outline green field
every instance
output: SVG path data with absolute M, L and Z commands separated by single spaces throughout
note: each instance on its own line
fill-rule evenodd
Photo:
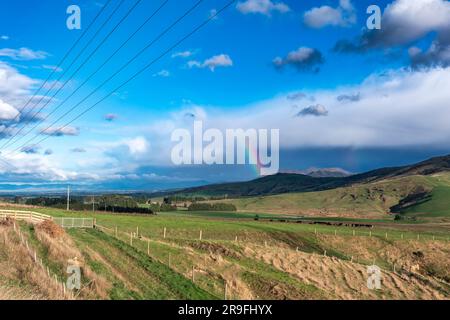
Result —
M 428 217 L 450 217 L 450 187 L 444 186 L 435 187 L 431 193 L 431 196 L 429 200 L 411 207 L 405 209 L 401 213 L 419 215 L 424 215 Z
M 440 217 L 447 217 L 450 210 L 449 199 L 450 182 L 448 173 L 435 176 L 412 176 L 396 178 L 372 183 L 361 184 L 348 187 L 316 192 L 288 193 L 277 195 L 253 197 L 245 197 L 233 199 L 220 200 L 216 201 L 233 203 L 241 214 L 247 213 L 251 215 L 257 214 L 264 215 L 270 214 L 275 215 L 287 215 L 331 219 L 346 219 L 376 221 L 389 221 L 394 218 L 390 213 L 392 207 L 396 205 L 403 199 L 409 195 L 418 192 L 432 192 L 432 200 L 420 206 L 411 208 L 410 213 L 422 213 L 417 219 Z
M 357 292 L 351 286 L 365 287 L 364 277 L 352 284 L 334 272 L 325 270 L 333 265 L 340 272 L 351 277 L 373 263 L 389 271 L 393 263 L 406 265 L 414 260 L 414 252 L 419 250 L 427 256 L 432 253 L 433 260 L 427 262 L 425 272 L 445 279 L 448 275 L 448 266 L 442 257 L 448 249 L 448 227 L 422 224 L 404 224 L 382 220 L 371 229 L 286 222 L 254 221 L 254 213 L 216 212 L 172 212 L 155 215 L 131 215 L 68 211 L 45 208 L 35 208 L 31 210 L 62 217 L 94 217 L 98 226 L 94 230 L 72 229 L 66 230 L 75 246 L 69 250 L 78 250 L 90 271 L 85 281 L 88 285 L 95 278 L 102 290 L 93 291 L 88 297 L 106 299 L 223 299 L 226 292 L 228 299 L 333 299 L 350 295 L 369 298 L 394 297 L 397 293 L 392 289 L 376 295 Z M 56 248 L 51 248 L 34 234 L 34 229 L 24 224 L 30 244 L 58 278 L 65 278 L 64 259 L 55 259 Z M 344 292 L 331 290 L 327 287 L 328 280 Z M 274 214 L 263 215 L 259 217 L 274 218 Z M 337 218 L 333 221 L 350 221 L 349 219 Z M 64 241 L 64 246 L 71 245 L 71 241 Z M 448 289 L 438 289 L 447 294 Z M 71 257 L 78 254 L 74 251 Z

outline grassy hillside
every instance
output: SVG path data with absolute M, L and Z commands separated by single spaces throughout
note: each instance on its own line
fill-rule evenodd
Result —
M 289 214 L 323 217 L 329 216 L 361 218 L 387 218 L 391 207 L 397 204 L 402 199 L 411 194 L 419 192 L 430 192 L 434 187 L 436 183 L 434 177 L 416 176 L 409 176 L 370 183 L 354 185 L 350 187 L 346 187 L 317 192 L 297 193 L 290 193 L 268 196 L 238 198 L 236 199 L 221 200 L 218 202 L 229 202 L 234 204 L 240 211 L 251 212 Z
M 450 187 L 444 186 L 435 187 L 425 199 L 419 203 L 411 205 L 404 209 L 400 210 L 401 213 L 408 215 L 424 215 L 428 217 L 450 217 Z
M 223 299 L 227 285 L 227 299 L 443 299 L 449 297 L 450 287 L 445 283 L 450 280 L 448 261 L 449 247 L 447 239 L 448 229 L 438 230 L 435 226 L 405 225 L 392 224 L 368 229 L 291 223 L 265 222 L 217 217 L 185 216 L 181 213 L 155 216 L 108 214 L 84 212 L 68 212 L 55 209 L 35 208 L 32 209 L 59 216 L 84 217 L 94 216 L 102 227 L 98 230 L 70 230 L 62 232 L 36 225 L 22 224 L 21 229 L 31 247 L 57 277 L 64 280 L 67 258 L 77 256 L 83 267 L 83 282 L 88 290 L 77 298 L 96 299 Z M 59 298 L 40 291 L 40 286 L 33 283 L 32 278 L 3 267 L 1 275 L 10 280 L 8 290 L 3 290 L 6 298 L 25 292 L 34 293 L 30 298 Z M 373 263 L 383 268 L 383 289 L 377 292 L 366 289 L 366 267 Z M 0 246 L 0 257 L 6 257 L 7 247 Z M 6 265 L 11 258 L 3 258 L 0 262 Z M 14 233 L 8 225 L 9 231 L 12 238 Z M 4 282 L 0 282 L 0 296 Z M 203 239 L 198 238 L 201 229 Z M 410 274 L 411 267 L 416 271 Z M 191 276 L 194 269 L 194 282 Z M 394 263 L 397 271 L 392 270 Z
M 187 278 L 161 263 L 149 257 L 142 252 L 124 242 L 99 231 L 93 230 L 71 230 L 70 234 L 75 240 L 77 244 L 82 250 L 83 254 L 91 268 L 104 277 L 112 284 L 109 294 L 109 298 L 116 299 L 214 299 L 216 297 L 198 287 Z
M 328 190 L 343 187 L 347 187 L 356 184 L 361 184 L 410 176 L 427 176 L 450 171 L 450 155 L 446 156 L 433 158 L 419 163 L 401 167 L 382 168 L 359 174 L 342 177 L 319 178 L 301 174 L 296 174 L 282 173 L 270 176 L 259 178 L 251 181 L 208 185 L 199 187 L 189 188 L 179 191 L 172 192 L 167 194 L 173 194 L 187 196 L 222 196 L 226 195 L 230 197 L 255 196 L 279 194 L 297 192 L 310 192 Z

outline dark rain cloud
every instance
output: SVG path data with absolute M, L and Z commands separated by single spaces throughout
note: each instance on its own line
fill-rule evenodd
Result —
M 303 109 L 299 112 L 297 113 L 297 117 L 315 116 L 318 117 L 323 116 L 327 116 L 329 113 L 327 109 L 322 105 L 318 104 L 314 105 L 312 105 Z
M 305 47 L 301 47 L 294 51 L 289 52 L 284 58 L 278 57 L 273 60 L 273 64 L 275 68 L 279 70 L 283 69 L 287 67 L 291 67 L 295 69 L 300 72 L 312 72 L 316 73 L 320 71 L 320 67 L 324 62 L 325 60 L 322 54 L 319 50 L 312 48 Z

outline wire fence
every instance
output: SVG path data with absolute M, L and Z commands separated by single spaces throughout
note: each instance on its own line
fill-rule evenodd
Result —
M 289 229 L 275 228 L 264 230 L 256 228 L 250 228 L 234 230 L 226 230 L 218 228 L 202 228 L 156 227 L 145 227 L 140 229 L 140 227 L 124 226 L 119 227 L 110 222 L 102 221 L 100 226 L 114 231 L 119 229 L 129 235 L 131 233 L 140 235 L 141 233 L 152 239 L 191 240 L 230 241 L 243 241 L 251 243 L 261 243 L 262 240 L 271 243 L 280 242 L 280 240 L 291 237 L 291 242 L 295 242 L 295 238 L 329 236 L 342 236 L 352 238 L 362 237 L 375 238 L 391 241 L 411 240 L 422 241 L 450 241 L 450 235 L 442 233 L 418 232 L 407 230 L 387 230 L 368 228 L 335 227 L 308 225 L 298 225 Z
M 94 228 L 94 219 L 92 218 L 80 218 L 60 217 L 56 217 L 52 219 L 54 222 L 64 228 Z
M 70 300 L 74 299 L 73 291 L 67 290 L 65 281 L 61 281 L 56 274 L 52 274 L 49 267 L 45 265 L 43 259 L 39 257 L 37 251 L 29 244 L 28 240 L 21 230 L 19 225 L 17 225 L 14 221 L 13 225 L 13 229 L 15 233 L 18 237 L 21 245 L 25 247 L 32 260 L 36 265 L 37 267 L 42 269 L 47 276 L 48 280 L 50 284 L 56 286 L 61 293 L 61 297 L 64 299 Z
M 277 248 L 276 250 L 292 250 L 296 252 L 300 252 L 299 247 L 292 247 L 288 248 L 281 246 L 279 241 L 273 240 L 265 240 L 257 239 L 248 233 L 243 236 L 236 235 L 233 239 L 229 238 L 225 239 L 211 237 L 212 233 L 206 233 L 200 229 L 194 237 L 193 229 L 183 234 L 181 229 L 171 233 L 168 228 L 164 228 L 158 232 L 153 232 L 152 238 L 141 233 L 138 227 L 126 231 L 120 230 L 117 226 L 113 227 L 108 227 L 100 225 L 96 223 L 95 228 L 120 240 L 139 250 L 147 253 L 152 258 L 185 275 L 189 274 L 192 278 L 192 281 L 198 284 L 201 278 L 209 278 L 204 280 L 209 281 L 213 281 L 217 280 L 209 274 L 210 265 L 207 259 L 207 255 L 204 256 L 204 263 L 190 265 L 186 258 L 186 253 L 176 255 L 170 251 L 173 246 L 173 241 L 186 241 L 192 244 L 192 242 L 219 243 L 227 242 L 229 244 L 250 244 L 260 249 Z M 312 252 L 311 254 L 368 266 L 372 265 L 376 265 L 385 272 L 392 272 L 400 277 L 409 276 L 428 281 L 427 278 L 418 272 L 417 266 L 413 265 L 406 267 L 400 261 L 390 262 L 382 261 L 375 258 L 368 259 L 357 254 L 351 255 L 341 255 L 337 256 L 332 252 L 328 252 L 325 249 L 321 252 Z M 359 237 L 363 236 L 389 239 L 393 239 L 393 234 L 388 232 L 359 231 L 353 230 L 341 233 L 336 228 L 331 234 L 335 236 L 345 235 L 346 236 Z M 403 240 L 444 241 L 448 241 L 447 237 L 437 237 L 432 235 L 414 234 L 404 234 L 400 233 L 397 238 Z M 221 287 L 225 299 L 234 297 L 226 280 Z M 166 253 L 156 253 L 154 249 L 154 244 L 166 245 Z M 447 286 L 450 284 L 442 279 L 432 276 L 428 276 L 436 281 Z M 330 233 L 325 233 L 320 230 L 314 229 L 311 233 L 316 236 L 320 236 L 321 234 L 330 235 Z M 207 289 L 211 287 L 210 284 L 203 283 L 202 287 Z M 191 235 L 191 237 L 184 237 L 187 235 Z M 160 258 L 162 254 L 165 258 Z M 192 266 L 192 270 L 188 269 Z

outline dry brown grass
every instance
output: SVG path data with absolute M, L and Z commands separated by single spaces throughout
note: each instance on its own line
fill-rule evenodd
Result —
M 325 246 L 336 250 L 348 256 L 353 256 L 359 260 L 370 262 L 374 260 L 378 261 L 380 260 L 384 261 L 391 266 L 395 264 L 398 269 L 410 270 L 415 265 L 420 267 L 415 271 L 425 276 L 433 276 L 445 280 L 450 283 L 450 246 L 448 242 L 442 241 L 418 241 L 414 240 L 394 241 L 388 241 L 375 237 L 360 237 L 348 238 L 325 235 L 318 235 L 320 242 Z
M 52 221 L 48 220 L 45 220 L 45 221 L 37 225 L 36 228 L 38 230 L 49 235 L 50 237 L 55 238 L 62 238 L 65 233 L 63 228 L 56 224 Z
M 261 260 L 284 272 L 291 274 L 305 283 L 311 284 L 328 293 L 330 299 L 449 299 L 448 287 L 442 285 L 430 277 L 420 278 L 412 274 L 399 274 L 388 271 L 382 271 L 382 290 L 368 290 L 367 285 L 367 266 L 360 264 L 325 256 L 272 247 L 267 248 L 253 245 L 249 245 L 244 252 L 249 257 Z
M 108 298 L 108 292 L 111 286 L 104 277 L 97 275 L 87 264 L 83 256 L 70 236 L 66 234 L 62 228 L 51 221 L 46 221 L 40 224 L 35 227 L 36 236 L 41 244 L 47 248 L 48 258 L 65 268 L 66 268 L 70 260 L 76 260 L 80 266 L 82 271 L 82 275 L 85 284 L 77 297 L 84 299 L 104 299 Z
M 37 299 L 42 300 L 46 299 L 55 300 L 73 298 L 67 293 L 64 298 L 62 282 L 55 282 L 53 274 L 48 275 L 46 266 L 42 266 L 34 261 L 34 257 L 22 242 L 19 234 L 15 232 L 12 220 L 2 220 L 0 224 L 0 299 Z M 106 299 L 111 285 L 102 277 L 97 275 L 85 262 L 80 252 L 65 231 L 50 220 L 35 226 L 34 230 L 37 238 L 41 245 L 45 247 L 48 255 L 45 260 L 51 261 L 53 266 L 60 266 L 60 273 L 64 273 L 69 261 L 75 258 L 81 267 L 83 280 L 82 289 L 75 293 L 74 299 Z M 30 249 L 33 253 L 37 248 L 32 248 L 32 241 L 28 240 Z M 27 234 L 22 231 L 22 237 L 27 240 Z M 19 230 L 19 226 L 15 225 L 16 229 Z
M 34 262 L 30 254 L 26 248 L 21 242 L 18 236 L 11 226 L 2 225 L 0 228 L 0 297 L 3 299 L 63 299 L 62 288 L 54 282 L 54 280 L 47 275 L 46 271 Z

